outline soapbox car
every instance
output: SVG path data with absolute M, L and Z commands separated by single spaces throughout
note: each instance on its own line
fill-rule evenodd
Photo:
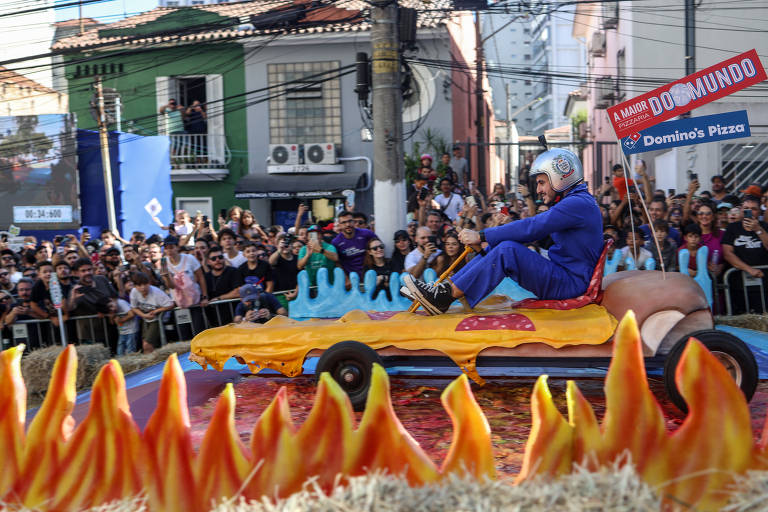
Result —
M 255 373 L 267 367 L 289 376 L 301 375 L 305 358 L 319 356 L 315 375 L 328 371 L 347 393 L 356 411 L 364 407 L 370 383 L 372 362 L 386 366 L 426 364 L 432 366 L 451 360 L 475 382 L 483 383 L 476 367 L 515 366 L 607 367 L 612 353 L 613 336 L 619 319 L 630 309 L 636 314 L 647 368 L 662 368 L 666 389 L 673 403 L 683 411 L 687 407 L 674 382 L 675 369 L 689 336 L 696 337 L 723 363 L 749 400 L 758 384 L 758 369 L 754 356 L 746 344 L 731 334 L 716 330 L 706 298 L 698 284 L 687 275 L 654 271 L 630 271 L 614 273 L 602 279 L 602 257 L 585 296 L 563 301 L 540 301 L 529 299 L 513 305 L 507 297 L 492 296 L 468 312 L 456 304 L 444 315 L 426 317 L 423 313 L 351 311 L 339 319 L 299 321 L 276 316 L 264 324 L 242 323 L 210 329 L 197 335 L 192 342 L 190 358 L 206 368 L 209 364 L 220 371 L 229 357 L 235 357 Z

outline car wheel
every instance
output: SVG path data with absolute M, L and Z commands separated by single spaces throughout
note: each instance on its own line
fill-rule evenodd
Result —
M 347 394 L 354 410 L 359 411 L 364 410 L 371 382 L 372 368 L 373 363 L 383 364 L 378 354 L 371 347 L 356 341 L 343 341 L 332 346 L 323 353 L 318 362 L 315 373 L 317 381 L 323 372 L 328 372 Z
M 664 380 L 667 393 L 674 404 L 683 412 L 687 412 L 687 406 L 675 383 L 675 372 L 683 351 L 689 338 L 693 337 L 700 341 L 726 368 L 749 402 L 755 392 L 759 378 L 758 367 L 754 355 L 745 343 L 738 338 L 729 333 L 717 330 L 703 330 L 691 333 L 685 336 L 675 344 L 667 356 L 664 367 Z

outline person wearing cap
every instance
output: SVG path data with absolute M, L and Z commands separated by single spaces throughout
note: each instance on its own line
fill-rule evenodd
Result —
M 239 292 L 241 299 L 235 309 L 233 322 L 237 323 L 246 322 L 265 323 L 275 315 L 287 316 L 288 312 L 273 295 L 264 291 L 260 285 L 247 284 L 239 288 Z
M 711 179 L 712 196 L 711 200 L 717 205 L 719 202 L 723 201 L 726 195 L 728 195 L 728 191 L 726 190 L 725 181 L 722 175 L 714 175 Z
M 729 222 L 728 217 L 728 213 L 734 206 L 729 202 L 722 201 L 716 205 L 716 227 L 722 235 L 727 227 Z
M 308 243 L 299 250 L 297 265 L 298 270 L 306 270 L 309 278 L 310 286 L 317 286 L 317 273 L 320 268 L 326 268 L 328 272 L 330 282 L 333 283 L 333 274 L 336 263 L 339 259 L 336 248 L 331 244 L 325 242 L 320 235 L 317 225 L 313 225 L 308 228 Z
M 459 236 L 460 242 L 472 247 L 482 255 L 474 258 L 452 278 L 437 284 L 430 284 L 408 275 L 404 276 L 401 293 L 417 301 L 431 314 L 443 314 L 455 300 L 464 296 L 472 307 L 482 300 L 506 277 L 510 277 L 541 299 L 569 299 L 585 294 L 603 247 L 602 220 L 597 203 L 587 190 L 581 163 L 576 155 L 564 149 L 551 149 L 539 155 L 533 163 L 530 174 L 535 176 L 538 194 L 551 207 L 546 211 L 528 218 L 478 232 L 464 228 Z M 526 244 L 548 236 L 552 237 L 553 243 L 548 252 L 548 259 L 528 249 Z M 486 254 L 483 244 L 489 249 Z
M 433 157 L 429 154 L 421 154 L 420 161 L 420 166 L 418 170 L 419 174 L 426 176 L 430 189 L 433 186 L 435 181 L 438 177 L 437 171 L 432 167 L 433 161 Z
M 201 265 L 193 255 L 181 253 L 179 249 L 179 238 L 170 234 L 164 240 L 165 266 L 162 271 L 168 274 L 171 292 L 174 300 L 180 307 L 187 307 L 198 302 L 204 307 L 208 304 L 207 287 L 204 274 Z

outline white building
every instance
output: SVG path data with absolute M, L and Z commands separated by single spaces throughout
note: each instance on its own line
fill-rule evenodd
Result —
M 564 110 L 570 92 L 579 86 L 577 78 L 551 78 L 552 73 L 574 75 L 583 74 L 586 70 L 586 52 L 583 44 L 572 37 L 573 21 L 575 6 L 567 5 L 551 13 L 538 15 L 533 18 L 531 24 L 531 60 L 533 91 L 533 98 L 542 98 L 532 106 L 533 118 L 530 135 L 543 134 L 545 130 L 556 128 L 571 123 L 565 115 Z M 542 72 L 548 76 L 541 76 Z
M 502 124 L 498 126 L 505 126 L 507 119 L 507 101 L 509 101 L 509 111 L 519 133 L 524 134 L 532 133 L 533 113 L 528 106 L 533 99 L 534 83 L 527 76 L 501 76 L 495 71 L 501 68 L 530 69 L 532 56 L 531 49 L 530 18 L 524 18 L 512 21 L 517 15 L 505 15 L 491 14 L 482 16 L 482 36 L 484 40 L 484 52 L 493 101 L 494 116 Z M 503 135 L 503 130 L 496 134 Z
M 6 61 L 37 55 L 48 54 L 53 41 L 55 16 L 53 5 L 53 0 L 37 0 L 28 2 L 24 2 L 22 7 L 19 2 L 0 2 L 0 32 L 3 42 L 0 46 L 0 65 L 12 70 L 47 88 L 53 88 L 52 58 L 48 57 L 11 63 Z M 21 10 L 28 10 L 44 8 L 23 14 L 14 14 Z
M 686 76 L 685 36 L 683 3 L 671 4 L 662 0 L 649 0 L 642 2 L 579 4 L 572 26 L 573 37 L 589 46 L 588 73 L 592 78 L 587 88 L 588 119 L 586 132 L 589 140 L 605 144 L 617 141 L 607 116 L 605 108 Z M 657 189 L 675 189 L 682 193 L 688 188 L 688 172 L 696 172 L 703 189 L 709 189 L 711 175 L 723 174 L 731 191 L 737 191 L 752 182 L 768 183 L 768 96 L 765 84 L 759 84 L 694 110 L 690 115 L 697 116 L 747 109 L 753 137 L 643 153 L 641 156 L 655 175 Z M 765 63 L 768 46 L 764 23 L 765 1 L 755 3 L 723 4 L 701 4 L 695 10 L 695 70 L 703 69 L 748 50 L 755 48 Z M 585 152 L 585 168 L 587 172 L 600 167 L 598 159 L 607 165 L 606 157 L 619 161 L 620 154 L 616 151 L 603 151 L 602 155 Z M 588 177 L 589 182 L 602 182 L 602 176 Z

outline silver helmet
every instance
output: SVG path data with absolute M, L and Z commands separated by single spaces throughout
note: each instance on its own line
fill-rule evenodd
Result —
M 549 177 L 552 188 L 557 192 L 563 192 L 583 181 L 584 177 L 583 167 L 578 157 L 570 151 L 563 149 L 550 149 L 538 155 L 531 167 L 530 176 L 534 176 L 540 174 L 545 174 Z

